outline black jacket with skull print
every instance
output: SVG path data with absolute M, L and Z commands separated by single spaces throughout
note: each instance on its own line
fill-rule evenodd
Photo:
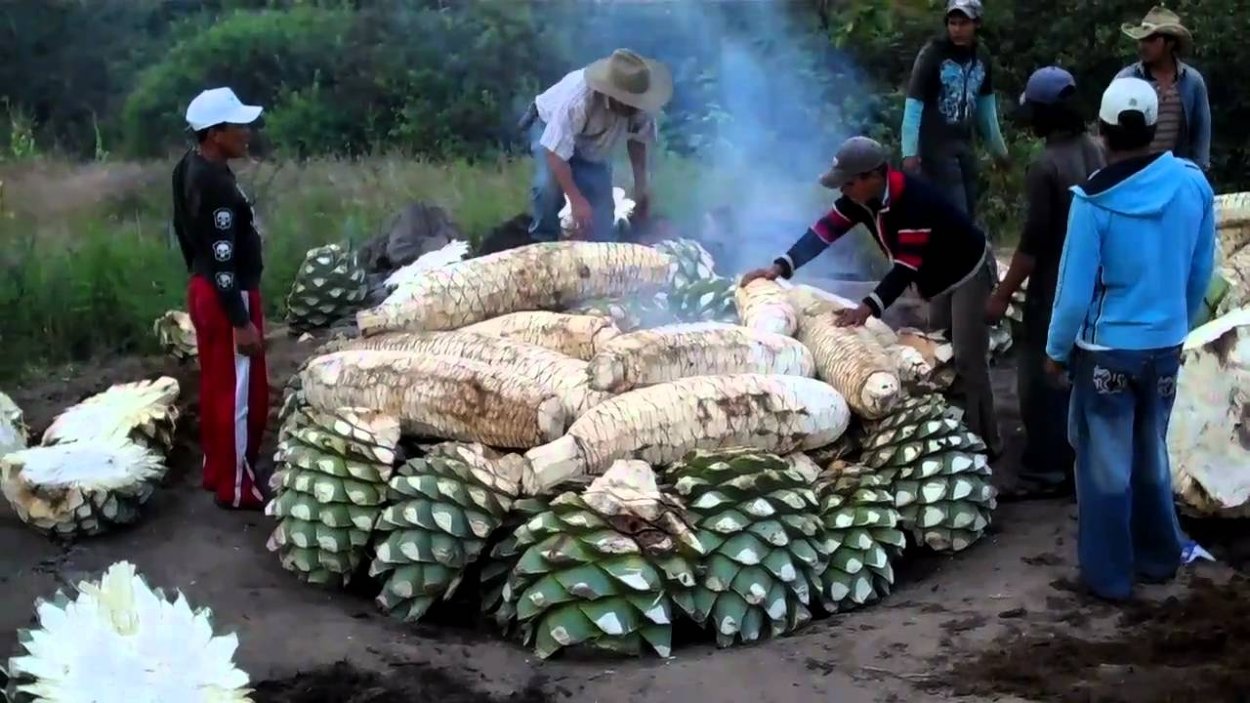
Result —
M 235 327 L 245 327 L 249 320 L 241 292 L 253 290 L 258 286 L 263 268 L 260 236 L 256 229 L 251 204 L 237 185 L 234 174 L 226 164 L 209 161 L 192 148 L 175 166 L 172 179 L 174 215 L 173 224 L 189 273 L 203 277 L 213 284 L 227 317 Z

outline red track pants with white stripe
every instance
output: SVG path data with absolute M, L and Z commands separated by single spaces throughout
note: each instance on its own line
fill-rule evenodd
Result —
M 197 275 L 191 277 L 188 287 L 189 315 L 196 331 L 200 376 L 200 438 L 203 455 L 203 488 L 214 492 L 219 503 L 237 508 L 256 508 L 263 505 L 263 497 L 257 484 L 254 469 L 268 418 L 269 393 L 266 362 L 263 352 L 254 358 L 238 354 L 235 344 L 233 326 L 225 314 L 212 282 Z M 257 330 L 264 336 L 264 317 L 259 291 L 242 291 L 243 301 Z

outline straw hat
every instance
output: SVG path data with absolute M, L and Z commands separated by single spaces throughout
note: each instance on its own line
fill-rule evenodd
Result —
M 1134 40 L 1141 40 L 1155 34 L 1173 37 L 1178 42 L 1178 51 L 1185 52 L 1192 46 L 1192 36 L 1189 30 L 1182 25 L 1180 17 L 1176 13 L 1161 6 L 1156 6 L 1149 11 L 1139 24 L 1123 23 L 1121 27 L 1123 33 Z
M 608 57 L 589 64 L 584 71 L 585 80 L 589 87 L 622 103 L 645 112 L 656 112 L 672 98 L 673 87 L 671 75 L 668 69 L 660 62 L 644 58 L 635 52 L 627 49 L 618 49 Z

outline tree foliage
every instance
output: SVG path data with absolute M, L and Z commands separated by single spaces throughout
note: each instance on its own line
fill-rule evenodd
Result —
M 11 113 L 33 123 L 39 145 L 85 156 L 98 153 L 101 140 L 116 154 L 155 155 L 183 140 L 181 117 L 187 100 L 205 86 L 230 85 L 245 99 L 266 105 L 266 134 L 275 147 L 289 154 L 360 153 L 382 148 L 433 157 L 487 155 L 519 145 L 513 124 L 532 95 L 568 70 L 625 45 L 664 60 L 673 70 L 677 91 L 663 124 L 666 147 L 691 154 L 722 148 L 725 141 L 743 139 L 747 115 L 768 138 L 826 150 L 829 142 L 852 131 L 867 131 L 887 141 L 896 138 L 904 84 L 916 51 L 925 39 L 941 31 L 941 0 L 806 0 L 802 2 L 631 3 L 566 0 L 411 0 L 10 0 L 0 4 L 0 90 Z M 1122 22 L 1139 20 L 1154 0 L 1058 0 L 1048 3 L 1001 0 L 987 3 L 982 38 L 994 55 L 1001 104 L 1009 108 L 1031 70 L 1047 64 L 1063 65 L 1077 75 L 1080 98 L 1091 115 L 1103 88 L 1119 68 L 1133 60 L 1134 46 L 1118 29 Z M 1192 63 L 1206 76 L 1214 119 L 1213 171 L 1221 191 L 1250 186 L 1239 165 L 1250 155 L 1250 136 L 1235 127 L 1250 117 L 1250 96 L 1237 75 L 1250 57 L 1239 31 L 1248 0 L 1171 0 L 1197 39 Z M 1026 156 L 1029 142 L 1011 129 L 1014 150 Z

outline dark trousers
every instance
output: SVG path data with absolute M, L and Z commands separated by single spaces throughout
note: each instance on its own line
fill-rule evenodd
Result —
M 989 373 L 989 329 L 984 322 L 984 309 L 994 284 L 990 263 L 994 258 L 987 252 L 986 259 L 974 274 L 955 288 L 932 299 L 929 306 L 930 325 L 935 329 L 949 329 L 957 378 L 948 393 L 953 403 L 964 410 L 964 423 L 985 442 L 991 455 L 997 454 L 1002 448 L 994 405 L 993 391 Z
M 1017 350 L 1017 386 L 1021 417 L 1026 437 L 1021 461 L 1020 480 L 1040 484 L 1049 487 L 1059 487 L 1072 482 L 1075 454 L 1067 438 L 1070 391 L 1049 378 L 1044 370 L 1045 352 L 1045 329 L 1039 336 L 1026 331 Z
M 975 219 L 976 204 L 978 197 L 978 171 L 976 159 L 970 148 L 945 155 L 921 156 L 921 168 L 923 177 L 945 194 L 947 199 L 968 215 L 969 219 Z

